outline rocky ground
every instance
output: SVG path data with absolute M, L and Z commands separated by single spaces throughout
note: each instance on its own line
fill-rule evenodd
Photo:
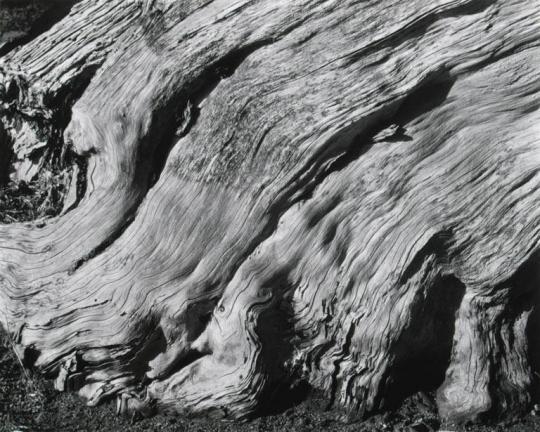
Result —
M 61 432 L 65 431 L 136 432 L 144 431 L 187 432 L 220 431 L 224 432 L 273 431 L 338 431 L 348 432 L 389 431 L 422 432 L 440 431 L 509 432 L 527 432 L 540 431 L 540 414 L 532 413 L 525 418 L 489 426 L 467 426 L 459 428 L 441 425 L 429 396 L 421 394 L 411 397 L 395 411 L 374 416 L 364 422 L 348 422 L 343 420 L 343 415 L 337 410 L 325 410 L 326 400 L 318 395 L 312 395 L 298 405 L 275 414 L 262 417 L 250 422 L 242 423 L 210 419 L 194 419 L 161 415 L 146 419 L 120 417 L 116 415 L 114 402 L 95 407 L 86 407 L 76 395 L 56 392 L 51 383 L 32 373 L 24 371 L 9 346 L 1 346 L 0 351 L 0 432 L 27 432 L 40 431 Z
M 45 1 L 27 0 L 0 0 L 0 55 L 5 54 L 14 47 L 27 41 L 33 37 L 49 28 L 62 16 L 68 13 L 73 1 L 69 0 L 49 0 Z

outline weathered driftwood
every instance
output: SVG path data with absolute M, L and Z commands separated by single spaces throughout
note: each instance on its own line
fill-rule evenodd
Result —
M 386 407 L 396 395 L 424 386 L 438 387 L 437 401 L 442 417 L 454 420 L 475 418 L 489 412 L 515 413 L 529 406 L 533 383 L 532 322 L 540 280 L 539 3 L 524 0 L 352 1 L 298 0 L 212 0 L 169 1 L 88 0 L 77 3 L 55 26 L 0 57 L 0 93 L 3 145 L 13 151 L 12 182 L 40 170 L 21 172 L 19 163 L 36 164 L 45 151 L 55 155 L 56 165 L 72 173 L 64 207 L 59 217 L 0 226 L 0 319 L 24 361 L 56 379 L 57 388 L 76 390 L 92 404 L 116 395 L 120 410 L 207 412 L 236 417 L 252 416 L 279 383 L 300 379 L 326 392 L 333 402 L 361 415 Z

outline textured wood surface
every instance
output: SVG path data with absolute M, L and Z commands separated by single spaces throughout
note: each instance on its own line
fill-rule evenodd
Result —
M 332 402 L 361 415 L 386 407 L 401 390 L 414 391 L 420 383 L 436 387 L 440 415 L 453 420 L 472 419 L 489 412 L 511 413 L 526 409 L 531 400 L 534 365 L 529 351 L 536 331 L 528 319 L 535 311 L 540 280 L 540 112 L 540 3 L 522 0 L 356 1 L 299 0 L 87 1 L 74 4 L 69 13 L 47 31 L 0 57 L 0 116 L 6 144 L 16 149 L 13 170 L 47 145 L 69 155 L 66 168 L 80 173 L 71 176 L 70 203 L 58 217 L 0 226 L 0 323 L 13 337 L 16 349 L 26 363 L 55 378 L 59 390 L 76 390 L 92 404 L 115 395 L 120 411 L 156 409 L 244 417 L 256 414 L 276 384 L 301 379 L 326 392 Z

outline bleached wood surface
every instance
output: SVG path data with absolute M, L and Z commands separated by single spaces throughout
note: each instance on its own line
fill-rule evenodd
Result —
M 300 378 L 325 391 L 333 402 L 361 415 L 386 406 L 398 386 L 421 380 L 427 368 L 439 373 L 437 400 L 442 417 L 454 420 L 476 418 L 487 411 L 517 412 L 528 407 L 533 380 L 528 319 L 534 311 L 540 279 L 540 184 L 539 103 L 540 3 L 522 0 L 385 1 L 263 0 L 166 1 L 88 0 L 76 4 L 68 15 L 43 34 L 0 57 L 0 118 L 18 158 L 23 160 L 38 141 L 48 145 L 47 137 L 63 132 L 62 151 L 77 155 L 83 175 L 72 177 L 72 205 L 56 218 L 0 226 L 0 323 L 13 336 L 18 352 L 28 362 L 56 379 L 57 388 L 76 390 L 92 404 L 112 395 L 118 397 L 120 411 L 158 409 L 242 417 L 253 415 L 275 383 Z

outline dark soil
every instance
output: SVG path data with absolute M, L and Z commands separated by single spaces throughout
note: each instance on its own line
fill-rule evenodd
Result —
M 38 180 L 27 183 L 26 182 L 12 183 L 3 188 L 0 188 L 0 224 L 6 224 L 17 222 L 33 221 L 39 219 L 58 215 L 62 209 L 64 197 L 67 192 L 66 186 L 68 174 L 61 173 L 64 175 L 56 176 L 51 175 L 47 186 L 43 186 L 44 182 Z
M 532 413 L 523 419 L 490 426 L 471 426 L 458 428 L 441 425 L 437 417 L 432 400 L 428 395 L 418 394 L 410 398 L 396 411 L 376 415 L 362 422 L 347 422 L 342 413 L 336 410 L 325 410 L 327 400 L 318 395 L 312 395 L 299 404 L 283 412 L 243 423 L 205 418 L 190 419 L 185 417 L 164 416 L 160 415 L 150 418 L 143 419 L 120 417 L 115 414 L 115 404 L 111 402 L 95 407 L 87 407 L 76 395 L 56 392 L 53 388 L 52 384 L 31 372 L 24 372 L 10 347 L 0 347 L 0 432 L 63 431 L 135 432 L 144 431 L 176 432 L 219 431 L 237 432 L 258 431 L 338 431 L 342 432 L 393 431 L 419 432 L 442 431 L 507 432 L 527 432 L 540 431 L 540 416 Z

